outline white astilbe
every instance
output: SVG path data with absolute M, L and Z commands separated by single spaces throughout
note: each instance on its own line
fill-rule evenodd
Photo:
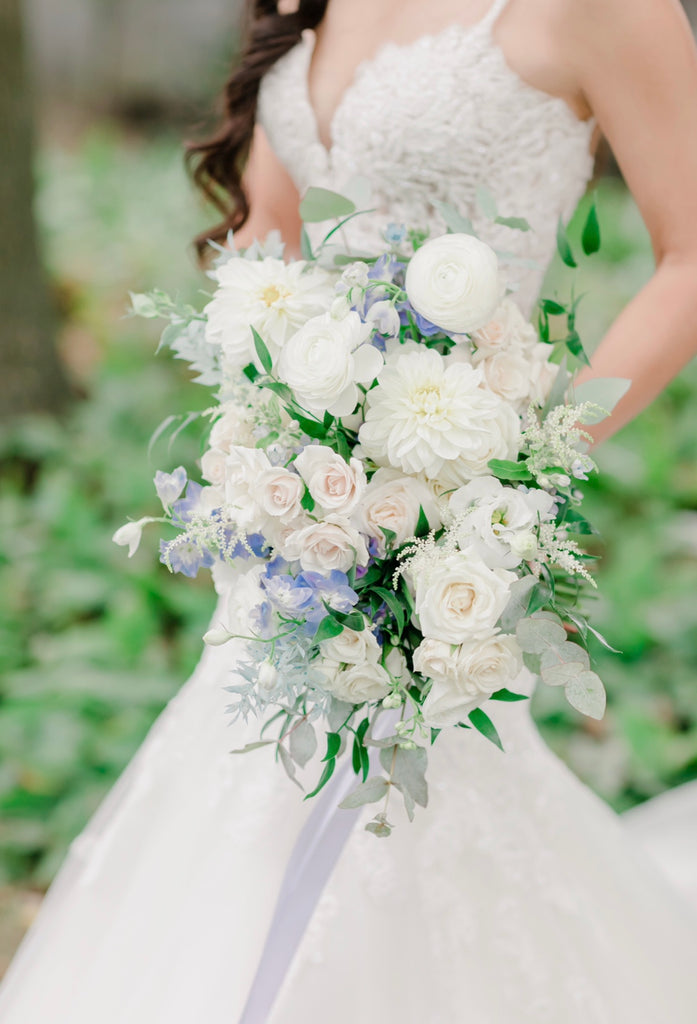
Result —
M 572 575 L 580 576 L 597 589 L 597 584 L 585 566 L 580 556 L 584 553 L 578 544 L 569 538 L 563 525 L 559 526 L 553 523 L 541 523 L 539 530 L 539 556 L 546 556 L 544 560 L 556 565 Z
M 526 464 L 539 486 L 550 489 L 554 482 L 546 472 L 551 468 L 557 468 L 576 476 L 580 473 L 598 469 L 592 458 L 583 452 L 586 446 L 593 441 L 592 436 L 578 425 L 588 416 L 596 412 L 599 408 L 591 402 L 578 405 L 560 405 L 551 410 L 542 422 L 538 421 L 533 407 L 529 410 L 527 425 L 522 434 L 523 450 L 527 455 Z

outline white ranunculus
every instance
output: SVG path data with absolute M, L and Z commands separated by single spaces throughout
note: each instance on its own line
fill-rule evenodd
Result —
M 264 451 L 234 445 L 225 461 L 225 502 L 231 509 L 231 517 L 242 529 L 259 529 L 259 524 L 260 508 L 254 493 L 257 481 L 264 472 L 272 467 Z
M 313 413 L 329 412 L 336 416 L 345 416 L 353 412 L 358 400 L 358 384 L 369 385 L 378 374 L 383 365 L 383 358 L 379 351 L 368 343 L 373 328 L 363 323 L 357 313 L 351 312 L 338 321 L 328 313 L 315 317 L 298 330 L 282 350 L 278 364 L 278 372 L 281 379 L 292 388 L 300 404 Z
M 459 645 L 474 640 L 491 633 L 508 603 L 511 583 L 517 578 L 515 573 L 499 568 L 491 569 L 481 560 L 461 551 L 441 558 L 438 562 L 419 573 L 415 582 L 415 609 L 423 636 Z
M 364 492 L 367 483 L 364 466 L 359 459 L 352 457 L 349 464 L 340 456 L 332 450 L 322 445 L 308 445 L 296 458 L 294 464 L 306 484 L 312 498 L 326 512 L 342 515 L 349 515 L 356 506 Z
M 497 256 L 489 246 L 470 235 L 456 233 L 436 237 L 424 243 L 412 257 L 406 272 L 405 287 L 410 303 L 418 313 L 447 332 L 462 334 L 469 333 L 485 325 L 496 311 L 501 295 L 501 286 Z
M 447 482 L 454 480 L 456 486 L 475 476 L 488 473 L 487 461 L 492 458 L 512 458 L 517 454 L 520 432 L 519 420 L 514 411 L 496 395 L 481 386 L 482 372 L 466 364 L 447 364 L 441 355 L 432 349 L 421 348 L 394 354 L 378 378 L 378 385 L 368 393 L 365 420 L 359 432 L 360 448 L 379 465 L 387 464 L 408 474 L 424 474 L 430 479 L 439 480 L 447 469 Z
M 362 533 L 377 539 L 384 554 L 385 538 L 384 529 L 395 533 L 395 544 L 400 545 L 415 534 L 421 506 L 428 520 L 430 528 L 435 529 L 440 526 L 440 518 L 437 504 L 432 490 L 424 481 L 414 477 L 404 476 L 400 471 L 389 468 L 380 468 L 373 476 L 353 516 L 353 522 Z
M 515 636 L 495 635 L 474 643 L 463 644 L 456 652 L 457 671 L 451 676 L 437 678 L 422 707 L 422 713 L 427 724 L 436 728 L 456 725 L 466 720 L 471 711 L 480 706 L 497 690 L 509 687 L 522 669 L 522 657 Z
M 220 346 L 228 367 L 242 367 L 251 361 L 258 362 L 250 325 L 258 331 L 274 360 L 288 339 L 309 320 L 327 309 L 334 297 L 334 278 L 323 269 L 300 261 L 286 263 L 279 259 L 268 258 L 260 261 L 232 259 L 218 268 L 213 275 L 218 284 L 214 297 L 204 310 L 207 317 L 206 340 Z
M 327 680 L 326 688 L 339 700 L 354 704 L 361 704 L 367 701 L 381 700 L 388 694 L 391 688 L 390 677 L 386 670 L 376 661 L 370 660 L 343 670 L 335 663 L 329 662 L 321 667 L 325 672 Z
M 349 524 L 347 520 L 337 516 L 328 516 L 325 520 L 311 524 L 293 532 L 285 542 L 285 557 L 292 561 L 299 560 L 303 570 L 327 573 L 333 570 L 348 572 L 354 565 L 365 566 L 370 558 L 363 538 L 358 531 Z
M 222 406 L 223 414 L 213 425 L 210 436 L 210 443 L 211 447 L 228 453 L 233 446 L 255 447 L 255 440 L 251 423 L 247 420 L 242 410 L 237 404 L 230 402 Z
M 373 632 L 367 628 L 361 631 L 357 631 L 344 627 L 343 632 L 336 637 L 323 641 L 320 646 L 322 655 L 325 659 L 341 664 L 361 665 L 368 661 L 377 662 L 381 653 L 381 649 Z
M 528 348 L 538 343 L 537 331 L 525 318 L 516 303 L 508 297 L 501 304 L 494 314 L 490 321 L 472 334 L 472 339 L 481 355 L 492 355 L 513 346 Z
M 282 467 L 272 467 L 263 471 L 252 486 L 252 493 L 260 508 L 268 515 L 274 517 L 282 517 L 289 521 L 301 513 L 301 501 L 304 491 L 303 481 L 298 475 Z

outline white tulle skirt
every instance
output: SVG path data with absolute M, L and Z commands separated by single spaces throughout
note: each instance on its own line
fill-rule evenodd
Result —
M 443 732 L 430 755 L 430 805 L 411 826 L 398 811 L 393 837 L 380 841 L 362 829 L 371 808 L 355 824 L 302 938 L 268 1016 L 251 1024 L 393 1024 L 658 1024 L 693 1024 L 697 1017 L 697 912 L 650 858 L 670 861 L 673 878 L 695 894 L 697 866 L 687 860 L 697 843 L 697 788 L 688 788 L 621 822 L 542 743 L 523 704 L 497 706 L 505 755 L 474 733 Z M 262 954 L 288 859 L 312 808 L 264 749 L 239 757 L 228 752 L 257 737 L 257 723 L 229 725 L 227 683 L 234 651 L 229 647 L 207 650 L 196 672 L 156 721 L 145 743 L 75 842 L 0 990 L 0 1021 L 12 1024 L 238 1024 Z

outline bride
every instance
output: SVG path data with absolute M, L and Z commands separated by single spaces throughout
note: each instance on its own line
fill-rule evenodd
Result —
M 236 652 L 229 646 L 207 649 L 197 670 L 153 726 L 144 744 L 85 830 L 78 836 L 0 991 L 2 1024 L 344 1024 L 465 1024 L 644 1024 L 693 1022 L 697 1013 L 697 918 L 616 818 L 546 749 L 523 705 L 501 705 L 497 713 L 506 755 L 478 736 L 445 730 L 432 750 L 430 808 L 380 842 L 363 830 L 369 811 L 331 813 L 343 780 L 335 776 L 323 802 L 308 804 L 262 750 L 239 759 L 228 752 L 257 737 L 257 723 L 229 725 L 226 691 Z M 593 359 L 592 375 L 630 377 L 634 384 L 614 415 L 596 431 L 598 440 L 638 413 L 695 353 L 697 310 L 697 55 L 677 0 L 300 0 L 300 6 L 255 0 L 246 55 L 228 87 L 228 115 L 220 136 L 195 150 L 199 182 L 231 200 L 217 238 L 233 225 L 238 246 L 280 227 L 293 253 L 299 246 L 298 195 L 311 184 L 341 190 L 369 182 L 379 214 L 349 224 L 349 241 L 358 251 L 376 247 L 386 220 L 443 231 L 433 201 L 445 201 L 473 218 L 485 240 L 520 257 L 507 271 L 520 303 L 529 314 L 554 247 L 557 220 L 571 214 L 593 171 L 593 149 L 602 130 L 610 142 L 652 235 L 657 265 L 655 275 L 618 318 Z M 535 229 L 526 235 L 478 221 L 474 193 L 481 182 L 496 196 L 502 214 L 526 217 Z

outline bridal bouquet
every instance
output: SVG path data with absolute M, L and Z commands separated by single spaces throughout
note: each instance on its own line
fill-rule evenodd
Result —
M 222 248 L 211 276 L 216 288 L 203 312 L 176 304 L 161 292 L 132 298 L 136 314 L 169 318 L 162 342 L 191 363 L 201 383 L 214 389 L 210 436 L 199 466 L 204 483 L 188 480 L 184 467 L 154 477 L 165 515 L 125 525 L 114 538 L 134 551 L 146 522 L 165 522 L 175 533 L 161 543 L 161 559 L 171 570 L 193 576 L 204 566 L 229 579 L 219 620 L 204 638 L 211 645 L 236 641 L 231 650 L 233 713 L 264 718 L 259 741 L 244 749 L 272 746 L 291 778 L 315 756 L 323 730 L 323 771 L 311 797 L 328 782 L 340 757 L 351 757 L 358 784 L 342 806 L 385 802 L 367 828 L 381 836 L 391 832 L 386 803 L 393 788 L 402 795 L 409 817 L 427 801 L 427 751 L 443 728 L 475 729 L 498 744 L 495 702 L 525 700 L 514 688 L 523 663 L 585 715 L 603 716 L 604 686 L 590 665 L 586 642 L 592 628 L 578 609 L 582 594 L 593 582 L 578 538 L 592 529 L 579 511 L 581 482 L 594 467 L 583 426 L 602 418 L 623 391 L 614 381 L 574 388 L 567 355 L 583 355 L 574 328 L 575 307 L 544 300 L 536 329 L 502 288 L 498 257 L 454 211 L 443 210 L 453 230 L 434 239 L 392 224 L 385 231 L 385 250 L 378 258 L 337 254 L 336 235 L 356 211 L 345 198 L 318 189 L 308 192 L 302 211 L 306 220 L 338 219 L 315 253 L 303 233 L 303 259 L 284 263 L 276 235 L 242 253 Z M 550 320 L 566 317 L 567 334 L 552 342 Z

